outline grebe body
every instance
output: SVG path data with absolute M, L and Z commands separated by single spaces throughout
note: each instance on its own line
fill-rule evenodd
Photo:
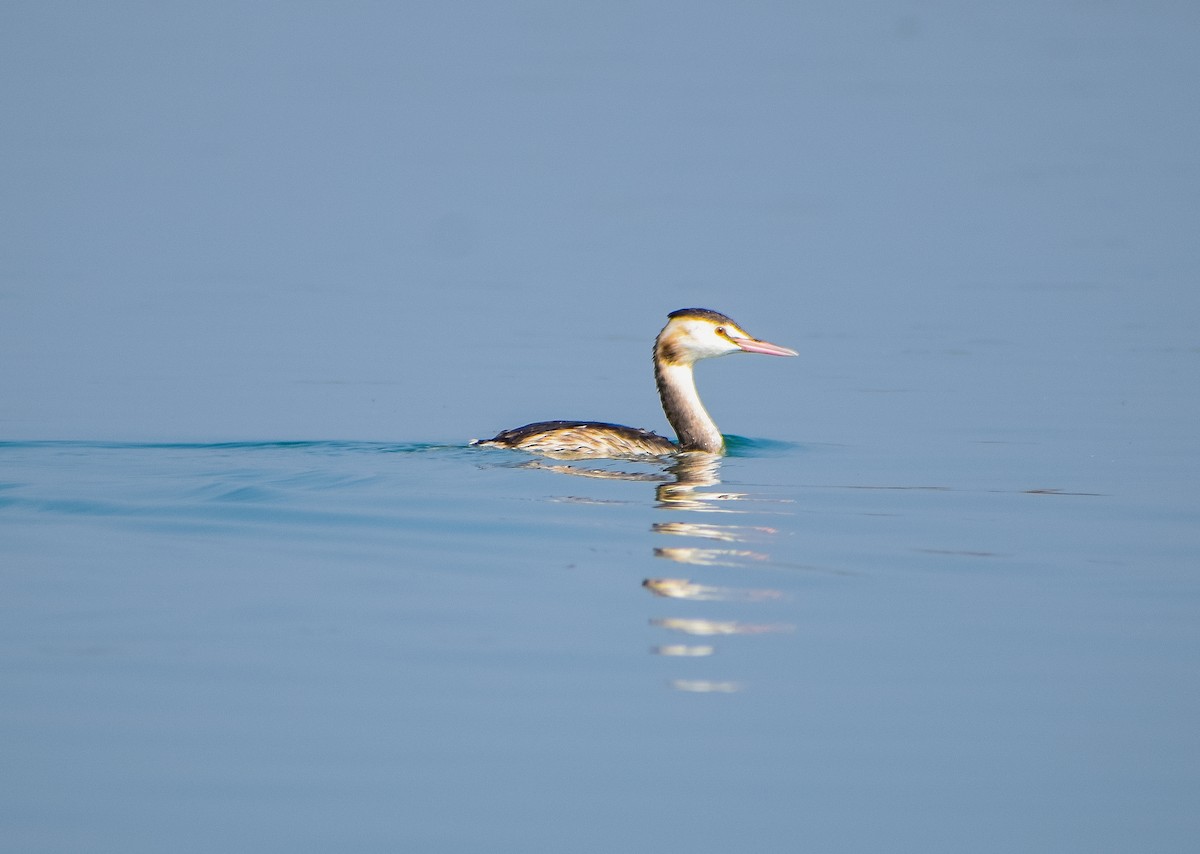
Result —
M 472 441 L 474 445 L 517 449 L 555 458 L 610 458 L 655 457 L 682 451 L 702 451 L 715 454 L 724 453 L 724 440 L 715 423 L 702 404 L 695 386 L 693 368 L 698 360 L 740 352 L 795 357 L 796 351 L 749 336 L 728 316 L 707 309 L 690 308 L 670 312 L 666 325 L 656 338 L 653 355 L 655 379 L 664 413 L 678 437 L 678 444 L 647 430 L 600 422 L 576 421 L 550 421 L 534 423 L 502 432 L 491 439 Z
M 651 431 L 603 422 L 573 421 L 558 421 L 534 423 L 502 432 L 492 439 L 473 444 L 519 449 L 548 456 L 575 457 L 594 457 L 603 456 L 617 458 L 666 455 L 678 451 L 679 447 L 668 439 Z

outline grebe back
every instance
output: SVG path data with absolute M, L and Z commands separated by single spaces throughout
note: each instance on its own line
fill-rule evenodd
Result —
M 661 456 L 679 451 L 703 451 L 716 454 L 724 452 L 723 436 L 702 404 L 695 386 L 693 367 L 698 360 L 740 352 L 795 357 L 795 351 L 750 336 L 726 315 L 703 308 L 689 308 L 670 312 L 667 323 L 655 340 L 653 359 L 656 383 L 664 411 L 679 440 L 678 445 L 650 431 L 602 422 L 574 421 L 550 421 L 534 423 L 502 432 L 489 440 L 475 440 L 470 444 L 518 449 L 556 458 L 619 458 Z

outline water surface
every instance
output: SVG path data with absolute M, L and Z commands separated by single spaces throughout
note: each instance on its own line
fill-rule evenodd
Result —
M 726 459 L 697 455 L 669 465 L 538 461 L 513 452 L 452 446 L 343 442 L 164 444 L 25 442 L 0 445 L 6 480 L 0 516 L 6 546 L 4 656 L 9 766 L 24 782 L 6 797 L 11 838 L 32 848 L 152 849 L 166 835 L 186 851 L 258 843 L 284 847 L 351 839 L 363 849 L 399 841 L 441 849 L 518 848 L 536 823 L 540 850 L 683 844 L 712 849 L 797 834 L 835 848 L 862 809 L 915 845 L 949 848 L 986 828 L 1011 851 L 1054 835 L 1114 850 L 1159 833 L 1138 816 L 1188 816 L 1197 699 L 1188 678 L 1197 650 L 1194 519 L 1151 513 L 1144 538 L 1122 521 L 1139 511 L 1130 497 L 1034 479 L 1012 488 L 993 478 L 994 448 L 978 445 L 974 484 L 848 475 L 873 463 L 857 448 L 733 439 Z
M 26 852 L 397 851 L 1191 852 L 1198 837 L 1200 601 L 1200 336 L 1200 115 L 1194 103 L 1200 18 L 1189 4 L 666 3 L 585 7 L 576 4 L 90 5 L 12 1 L 0 6 L 0 490 L 0 849 Z M 728 456 L 661 463 L 554 463 L 466 443 L 533 420 L 593 418 L 666 432 L 649 365 L 650 345 L 669 311 L 695 305 L 721 311 L 800 359 L 715 359 L 697 371 L 706 403 L 730 438 Z

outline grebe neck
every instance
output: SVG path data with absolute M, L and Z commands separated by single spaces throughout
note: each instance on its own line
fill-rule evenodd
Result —
M 722 434 L 702 403 L 695 385 L 693 366 L 685 363 L 671 362 L 664 358 L 661 346 L 656 346 L 654 363 L 656 383 L 665 415 L 677 435 L 682 450 L 695 450 L 718 454 L 723 453 L 724 445 Z

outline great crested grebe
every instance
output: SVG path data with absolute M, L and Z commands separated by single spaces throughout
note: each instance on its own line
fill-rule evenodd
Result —
M 693 366 L 698 360 L 740 352 L 795 357 L 796 351 L 751 337 L 727 316 L 708 309 L 687 308 L 670 312 L 667 323 L 655 340 L 653 358 L 656 383 L 664 411 L 679 440 L 678 445 L 650 431 L 602 422 L 574 421 L 551 421 L 534 423 L 501 432 L 492 439 L 472 441 L 473 445 L 518 449 L 556 458 L 622 458 L 666 455 L 680 451 L 702 451 L 714 454 L 724 453 L 724 441 L 721 433 L 701 402 L 694 381 Z

